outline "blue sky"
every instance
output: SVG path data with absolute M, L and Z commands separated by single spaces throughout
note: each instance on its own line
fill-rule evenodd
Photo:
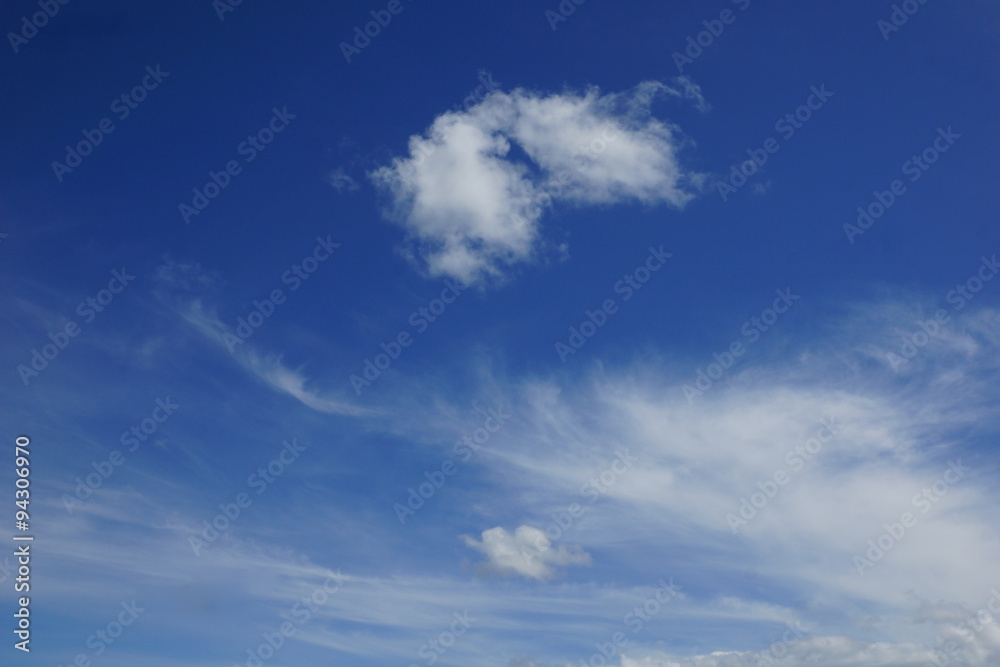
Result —
M 997 487 L 997 354 L 1000 343 L 996 177 L 1000 12 L 986 1 L 796 3 L 724 0 L 670 6 L 636 2 L 320 3 L 189 2 L 167 6 L 19 0 L 0 10 L 5 35 L 0 240 L 4 438 L 31 437 L 31 652 L 0 648 L 13 665 L 402 665 L 724 667 L 755 665 L 988 665 L 1000 660 Z M 13 554 L 0 561 L 6 609 L 16 610 Z M 13 451 L 4 477 L 14 489 Z

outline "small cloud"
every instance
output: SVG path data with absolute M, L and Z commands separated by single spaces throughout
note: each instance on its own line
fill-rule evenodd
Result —
M 672 93 L 682 97 L 693 102 L 696 109 L 704 113 L 711 111 L 711 105 L 707 103 L 703 95 L 700 87 L 687 76 L 679 76 L 675 80 L 681 87 L 680 91 L 671 89 Z
M 339 193 L 355 191 L 361 188 L 359 184 L 341 168 L 338 168 L 329 174 L 329 184 Z
M 154 270 L 153 279 L 155 284 L 159 287 L 174 291 L 201 292 L 217 286 L 223 282 L 221 276 L 218 272 L 204 270 L 199 262 L 190 262 L 176 261 L 168 257 L 164 257 L 163 263 Z
M 264 358 L 259 357 L 253 350 L 248 350 L 243 361 L 244 365 L 275 390 L 288 394 L 314 410 L 330 414 L 355 415 L 368 414 L 368 410 L 337 399 L 321 395 L 306 388 L 307 378 L 298 370 L 290 369 L 282 363 L 280 357 L 269 356 Z
M 503 576 L 522 576 L 530 579 L 544 580 L 555 574 L 553 566 L 586 565 L 591 564 L 591 557 L 580 548 L 561 545 L 554 549 L 549 539 L 542 530 L 528 526 L 520 526 L 511 534 L 501 527 L 493 528 L 482 532 L 481 541 L 468 536 L 462 536 L 467 546 L 486 555 L 487 562 L 479 564 L 478 568 L 481 573 Z

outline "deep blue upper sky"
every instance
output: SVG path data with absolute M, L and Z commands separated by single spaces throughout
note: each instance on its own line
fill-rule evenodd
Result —
M 81 652 L 107 665 L 243 664 L 249 648 L 332 569 L 351 579 L 269 664 L 426 664 L 420 646 L 449 627 L 451 615 L 477 603 L 482 620 L 440 660 L 444 665 L 577 665 L 624 625 L 621 617 L 671 575 L 685 594 L 631 640 L 621 667 L 658 665 L 668 655 L 692 665 L 744 665 L 800 617 L 816 638 L 836 637 L 855 664 L 919 664 L 925 604 L 986 605 L 997 547 L 995 517 L 983 509 L 995 482 L 997 282 L 959 308 L 947 295 L 1000 249 L 996 176 L 1000 11 L 990 2 L 929 0 L 885 39 L 893 3 L 708 2 L 676 3 L 588 0 L 552 28 L 559 2 L 428 3 L 399 0 L 390 22 L 347 62 L 341 45 L 391 2 L 240 3 L 222 16 L 209 0 L 155 6 L 70 0 L 25 43 L 4 46 L 0 152 L 0 298 L 5 439 L 31 435 L 37 550 L 34 655 L 2 647 L 19 664 L 68 664 Z M 845 424 L 837 449 L 747 533 L 734 536 L 723 518 L 834 411 Z M 953 514 L 928 514 L 923 534 L 861 578 L 850 560 L 959 454 L 975 462 L 973 478 L 947 497 Z M 624 445 L 644 458 L 535 563 L 505 552 L 580 497 L 580 485 L 608 466 Z M 591 122 L 617 121 L 625 134 L 528 222 L 529 234 L 495 212 L 521 211 L 518 195 L 537 197 L 575 146 L 566 136 L 592 138 Z M 196 556 L 187 541 L 294 437 L 309 447 L 215 544 Z M 182 406 L 78 509 L 67 511 L 65 495 L 167 396 Z M 86 638 L 134 597 L 150 610 L 99 658 Z M 392 506 L 451 458 L 459 471 L 403 526 Z M 462 462 L 453 445 L 501 405 L 515 414 L 474 458 Z M 610 297 L 618 309 L 564 364 L 555 347 Z M 223 340 L 275 288 L 287 299 L 232 354 Z M 771 139 L 779 149 L 725 202 L 714 185 Z M 737 340 L 747 351 L 693 402 L 682 389 Z M 350 381 L 403 331 L 414 341 L 360 394 Z M 899 179 L 906 189 L 868 230 L 850 240 L 844 229 Z M 661 246 L 672 257 L 627 302 L 615 287 Z M 787 289 L 800 298 L 757 340 L 742 328 Z M 950 317 L 902 368 L 891 357 L 940 308 Z M 178 208 L 235 160 L 227 186 L 188 222 Z M 71 173 L 53 168 L 106 117 L 115 125 Z M 21 370 L 70 321 L 81 330 L 36 376 Z M 679 73 L 676 55 L 723 13 L 732 21 Z M 417 314 L 459 278 L 470 284 L 425 331 Z M 92 321 L 85 306 L 121 270 L 136 277 Z M 776 124 L 820 89 L 832 93 L 790 137 Z M 314 253 L 318 238 L 340 245 L 300 284 L 285 273 Z M 0 9 L 3 33 L 19 32 L 38 4 L 19 0 Z M 400 170 L 421 140 L 438 147 L 410 176 Z M 919 175 L 905 164 L 935 143 L 947 149 Z M 145 79 L 151 91 L 125 115 L 119 100 Z M 282 128 L 261 151 L 242 143 L 269 125 Z M 879 640 L 893 645 L 892 659 L 856 658 Z M 942 543 L 971 555 L 962 574 L 943 574 L 955 557 Z M 498 84 L 491 98 L 475 92 L 484 80 Z M 478 140 L 497 143 L 491 153 L 467 148 Z M 733 651 L 725 663 L 698 656 Z

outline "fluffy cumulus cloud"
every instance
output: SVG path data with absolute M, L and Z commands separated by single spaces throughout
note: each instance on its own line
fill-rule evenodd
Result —
M 518 89 L 509 93 L 496 91 L 468 110 L 441 114 L 423 135 L 410 137 L 409 154 L 371 173 L 373 181 L 387 191 L 391 199 L 390 216 L 401 223 L 413 238 L 408 253 L 423 262 L 429 274 L 450 276 L 468 283 L 503 275 L 505 267 L 533 258 L 541 241 L 540 222 L 547 208 L 560 201 L 573 205 L 603 205 L 628 202 L 685 206 L 700 186 L 702 177 L 683 168 L 678 153 L 685 140 L 676 126 L 652 117 L 651 106 L 657 97 L 670 96 L 688 99 L 703 109 L 705 104 L 696 85 L 684 79 L 674 88 L 658 82 L 645 82 L 628 92 L 602 95 L 595 87 L 583 93 L 541 94 Z
M 519 526 L 512 535 L 502 527 L 498 527 L 483 531 L 481 541 L 468 536 L 463 537 L 466 545 L 486 555 L 487 561 L 479 565 L 480 572 L 502 576 L 521 576 L 531 579 L 544 580 L 555 574 L 554 566 L 587 565 L 591 563 L 591 557 L 580 549 L 561 545 L 554 547 L 544 531 L 530 526 Z

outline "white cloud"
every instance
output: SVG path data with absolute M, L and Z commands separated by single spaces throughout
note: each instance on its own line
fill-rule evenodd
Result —
M 682 168 L 677 153 L 684 140 L 677 127 L 651 117 L 650 108 L 656 97 L 667 95 L 694 100 L 701 108 L 705 105 L 696 86 L 686 79 L 679 90 L 657 82 L 645 82 L 625 93 L 603 95 L 594 87 L 581 94 L 570 93 L 543 95 L 518 89 L 508 93 L 496 91 L 468 111 L 443 113 L 423 136 L 410 137 L 409 154 L 371 173 L 372 180 L 391 194 L 391 213 L 411 234 L 414 245 L 407 252 L 422 259 L 431 275 L 447 275 L 471 284 L 488 277 L 501 278 L 505 267 L 532 259 L 541 241 L 539 225 L 546 208 L 559 201 L 581 206 L 636 202 L 650 205 L 667 203 L 679 208 L 690 200 L 701 183 L 701 177 Z M 528 161 L 515 156 L 515 146 L 527 156 Z
M 537 231 L 534 224 L 540 214 L 534 206 L 538 195 L 525 166 L 504 159 L 510 149 L 509 140 L 481 125 L 467 113 L 447 113 L 436 120 L 428 138 L 411 138 L 411 154 L 419 156 L 375 172 L 375 180 L 393 191 L 397 210 L 406 225 L 419 239 L 431 274 L 452 276 L 470 284 L 482 273 L 498 274 L 497 264 L 526 258 L 531 254 Z
M 274 389 L 290 395 L 312 409 L 329 414 L 357 415 L 370 414 L 371 411 L 341 400 L 321 395 L 306 388 L 307 378 L 298 369 L 294 370 L 284 365 L 278 356 L 261 357 L 248 347 L 244 355 L 238 355 L 243 364 Z
M 288 368 L 283 362 L 280 355 L 261 355 L 254 348 L 252 343 L 237 336 L 219 317 L 215 309 L 204 305 L 202 298 L 192 298 L 178 295 L 183 292 L 194 293 L 209 291 L 222 283 L 219 274 L 204 270 L 198 263 L 181 263 L 168 259 L 157 268 L 154 275 L 162 302 L 202 335 L 215 343 L 241 366 L 275 390 L 293 397 L 312 409 L 329 414 L 354 415 L 372 414 L 372 411 L 336 397 L 321 394 L 306 387 L 308 380 L 299 369 Z M 239 340 L 238 344 L 230 345 L 233 340 Z M 228 335 L 230 344 L 226 342 Z
M 644 386 L 627 377 L 604 378 L 595 392 L 560 392 L 553 407 L 538 400 L 536 389 L 511 408 L 521 416 L 509 435 L 510 446 L 493 454 L 511 466 L 509 476 L 515 485 L 548 491 L 520 512 L 536 516 L 579 499 L 579 487 L 605 467 L 619 443 L 625 443 L 644 463 L 623 474 L 574 526 L 575 539 L 588 548 L 614 548 L 627 536 L 660 535 L 632 557 L 634 567 L 647 567 L 645 554 L 669 548 L 670 536 L 683 537 L 690 549 L 732 550 L 734 561 L 718 558 L 698 566 L 699 576 L 753 567 L 761 576 L 806 590 L 816 597 L 905 608 L 911 591 L 928 598 L 975 602 L 1000 551 L 994 535 L 995 520 L 986 512 L 990 491 L 979 466 L 951 444 L 957 434 L 985 419 L 989 407 L 946 398 L 966 398 L 947 385 L 914 397 L 880 391 L 853 377 L 840 388 L 829 381 L 833 369 L 817 359 L 817 363 L 763 373 L 746 372 L 688 406 L 678 384 L 665 382 Z M 918 524 L 876 565 L 860 575 L 852 560 L 907 509 L 918 517 Z M 910 500 L 942 476 L 950 459 L 961 459 L 971 470 L 926 514 Z M 772 479 L 777 470 L 791 479 L 733 535 L 726 515 L 739 515 L 742 501 Z M 814 458 L 788 458 L 788 453 L 805 444 L 825 417 L 833 417 L 841 430 Z M 952 567 L 960 559 L 966 567 Z
M 486 555 L 487 562 L 479 565 L 480 572 L 501 575 L 519 575 L 530 579 L 543 580 L 552 576 L 555 572 L 552 566 L 587 565 L 591 563 L 590 556 L 578 548 L 563 545 L 553 548 L 550 540 L 542 530 L 528 526 L 519 526 L 512 535 L 500 526 L 482 532 L 482 541 L 464 535 L 466 545 Z
M 782 340 L 783 361 L 768 361 L 768 350 L 756 348 L 708 391 L 689 405 L 682 391 L 701 359 L 685 371 L 646 355 L 636 365 L 611 371 L 600 365 L 592 377 L 529 380 L 519 389 L 510 388 L 502 400 L 519 419 L 505 430 L 503 445 L 486 454 L 491 483 L 506 489 L 506 514 L 536 526 L 581 497 L 581 486 L 607 468 L 617 448 L 626 447 L 643 461 L 613 482 L 573 525 L 573 540 L 593 554 L 612 555 L 616 565 L 652 578 L 665 573 L 713 600 L 719 610 L 784 603 L 788 608 L 769 613 L 770 620 L 802 618 L 815 632 L 816 640 L 802 641 L 782 664 L 924 666 L 938 637 L 964 637 L 963 665 L 995 664 L 1000 651 L 1000 618 L 978 634 L 942 618 L 913 618 L 920 600 L 946 601 L 964 619 L 987 604 L 996 585 L 995 564 L 1000 557 L 995 511 L 995 464 L 987 445 L 996 426 L 996 361 L 1000 346 L 1000 320 L 990 308 L 960 313 L 913 361 L 913 371 L 897 374 L 884 361 L 885 351 L 899 346 L 899 330 L 914 329 L 913 308 L 884 303 L 838 321 L 831 335 L 790 350 Z M 742 627 L 739 635 L 710 644 L 728 652 L 662 663 L 681 667 L 751 665 L 747 647 L 768 645 L 768 630 Z M 734 535 L 726 517 L 780 470 L 790 479 Z M 908 511 L 917 522 L 862 574 L 854 561 Z M 787 457 L 814 436 L 827 416 L 841 428 L 812 458 Z M 512 550 L 517 538 L 500 532 L 495 551 L 511 573 L 527 567 Z M 949 461 L 960 462 L 967 472 L 934 492 L 936 502 L 927 504 L 925 491 L 946 477 Z M 648 642 L 662 638 L 650 629 Z M 745 583 L 749 571 L 756 585 Z
M 645 355 L 641 364 L 587 378 L 530 380 L 522 391 L 509 390 L 498 380 L 484 383 L 485 404 L 504 404 L 516 417 L 475 461 L 503 501 L 504 516 L 490 515 L 488 525 L 523 525 L 512 533 L 497 527 L 465 543 L 485 556 L 482 572 L 541 580 L 594 554 L 599 566 L 587 571 L 591 583 L 554 586 L 444 578 L 430 582 L 379 580 L 355 600 L 350 592 L 326 613 L 355 622 L 363 612 L 371 626 L 400 623 L 402 600 L 421 597 L 405 609 L 408 618 L 435 596 L 449 596 L 438 610 L 445 616 L 474 602 L 485 619 L 479 627 L 518 628 L 518 633 L 490 635 L 490 650 L 506 659 L 518 652 L 550 666 L 579 657 L 563 645 L 545 650 L 549 636 L 599 638 L 647 593 L 625 587 L 614 575 L 622 571 L 651 582 L 668 575 L 692 592 L 691 599 L 664 609 L 629 647 L 621 667 L 746 667 L 778 636 L 772 627 L 800 617 L 815 633 L 795 643 L 776 665 L 917 667 L 929 663 L 931 647 L 955 640 L 963 652 L 949 664 L 974 666 L 1000 664 L 1000 620 L 977 632 L 965 621 L 990 601 L 1000 552 L 995 511 L 995 457 L 982 444 L 996 427 L 996 361 L 1000 347 L 1000 315 L 986 307 L 963 310 L 912 360 L 906 372 L 894 373 L 884 358 L 928 314 L 909 303 L 856 309 L 834 334 L 795 349 L 782 346 L 783 361 L 767 363 L 768 349 L 754 347 L 724 378 L 689 406 L 681 389 L 702 359 L 680 373 Z M 912 505 L 911 497 L 940 477 L 949 458 L 960 458 L 973 469 L 862 578 L 850 559 Z M 580 497 L 580 486 L 607 466 L 618 446 L 628 447 L 644 461 L 626 472 L 574 523 L 572 537 L 581 549 L 558 548 L 536 527 Z M 434 416 L 447 411 L 444 398 L 425 387 L 421 399 L 435 404 L 388 411 L 394 425 L 425 431 L 419 440 L 452 443 L 454 426 Z M 779 468 L 793 473 L 792 480 L 734 537 L 724 517 Z M 834 416 L 842 429 L 802 470 L 791 471 L 784 454 L 807 440 L 823 417 Z M 299 373 L 247 356 L 259 375 L 302 400 L 319 400 Z M 386 652 L 381 636 L 365 644 L 331 621 L 321 638 L 302 638 L 324 646 L 364 645 L 357 651 Z M 705 655 L 659 654 L 650 651 L 684 631 Z M 213 314 L 192 306 L 192 322 L 217 341 L 221 326 Z M 526 637 L 521 618 L 544 611 L 546 638 Z M 532 560 L 520 548 L 527 543 L 541 553 Z M 386 590 L 399 593 L 388 603 Z
M 359 555 L 372 560 L 372 538 L 385 539 L 380 529 L 352 519 L 351 510 L 332 514 L 319 511 L 333 529 L 328 546 L 315 551 L 316 559 L 290 551 L 297 541 L 277 538 L 269 517 L 252 512 L 195 559 L 186 538 L 200 530 L 207 508 L 216 509 L 218 491 L 203 485 L 151 479 L 142 492 L 101 489 L 82 511 L 70 515 L 52 512 L 50 550 L 54 565 L 51 588 L 63 598 L 69 614 L 84 619 L 110 597 L 140 597 L 151 608 L 179 608 L 186 613 L 167 615 L 167 629 L 211 647 L 242 646 L 246 641 L 245 626 L 265 609 L 276 627 L 291 606 L 313 591 L 326 576 Z M 327 655 L 331 651 L 401 663 L 412 660 L 416 646 L 446 629 L 456 611 L 469 610 L 476 619 L 476 641 L 457 644 L 449 658 L 457 664 L 481 664 L 484 655 L 504 660 L 518 654 L 539 657 L 514 659 L 510 667 L 577 665 L 616 629 L 629 632 L 621 616 L 654 593 L 655 583 L 641 587 L 591 582 L 553 586 L 492 582 L 452 576 L 423 576 L 406 570 L 379 577 L 344 568 L 345 587 L 325 601 L 294 639 L 299 649 Z M 676 602 L 663 607 L 639 635 L 631 635 L 620 667 L 749 667 L 758 665 L 836 667 L 922 667 L 929 663 L 931 646 L 954 640 L 962 654 L 948 663 L 965 667 L 995 665 L 1000 657 L 1000 621 L 975 630 L 967 623 L 977 609 L 986 605 L 991 594 L 986 590 L 973 608 L 925 603 L 908 621 L 920 640 L 863 641 L 820 631 L 819 625 L 806 621 L 806 633 L 771 654 L 775 662 L 759 662 L 773 642 L 780 642 L 794 610 L 682 593 Z M 712 645 L 724 650 L 693 656 L 666 655 L 653 649 L 662 640 L 674 641 L 691 634 L 696 645 Z M 654 550 L 658 568 L 674 568 L 673 558 L 663 548 Z M 205 633 L 213 608 L 235 610 Z M 731 638 L 751 627 L 751 641 Z M 352 535 L 370 530 L 367 540 L 351 540 Z M 295 508 L 316 519 L 315 507 Z M 516 543 L 517 530 L 501 539 Z M 119 528 L 109 533 L 108 520 Z
M 153 280 L 158 286 L 176 291 L 198 292 L 208 290 L 217 286 L 222 282 L 221 276 L 216 272 L 204 270 L 200 263 L 177 261 L 165 256 L 162 264 L 157 267 L 153 275 Z
M 870 643 L 860 642 L 837 636 L 807 637 L 786 643 L 780 640 L 770 648 L 754 652 L 721 652 L 687 657 L 665 656 L 648 656 L 641 659 L 632 659 L 625 655 L 621 657 L 620 667 L 758 667 L 763 664 L 772 667 L 800 667 L 805 664 L 814 667 L 923 667 L 930 663 L 933 655 L 931 650 L 914 644 Z M 958 661 L 950 660 L 948 664 L 964 666 L 986 664 L 981 662 Z
M 329 174 L 329 184 L 339 193 L 349 192 L 358 190 L 360 186 L 355 179 L 350 176 L 343 168 L 338 168 Z

